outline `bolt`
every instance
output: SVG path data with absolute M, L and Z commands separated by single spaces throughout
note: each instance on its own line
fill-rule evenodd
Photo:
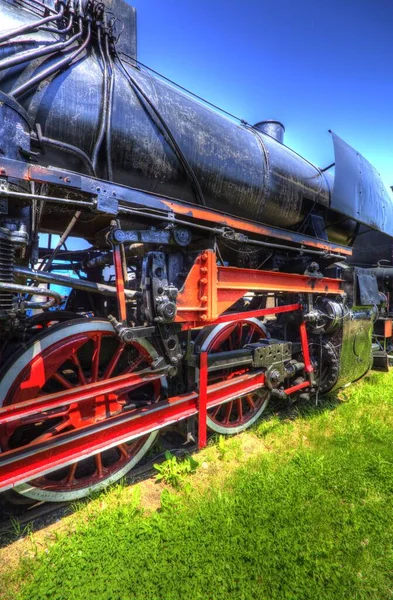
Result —
M 273 370 L 270 375 L 270 380 L 274 383 L 278 382 L 280 379 L 280 374 L 278 370 Z
M 207 278 L 202 278 L 201 277 L 200 282 L 202 285 L 206 285 L 208 282 Z
M 201 303 L 206 303 L 208 299 L 209 298 L 205 295 L 203 296 L 202 296 L 200 300 L 201 300 Z
M 205 267 L 201 267 L 201 268 L 200 270 L 202 274 L 206 274 L 208 271 L 209 270 Z
M 207 320 L 207 316 L 205 315 L 201 315 L 201 319 L 202 321 L 206 321 Z
M 64 182 L 69 183 L 71 181 L 70 177 L 65 177 L 64 180 Z
M 205 251 L 201 256 L 201 260 L 204 261 L 206 261 L 208 257 L 208 255 Z

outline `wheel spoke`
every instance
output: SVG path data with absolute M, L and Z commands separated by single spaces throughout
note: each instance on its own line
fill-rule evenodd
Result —
M 32 443 L 34 444 L 36 443 L 45 441 L 60 433 L 70 426 L 70 421 L 71 420 L 67 419 L 66 420 L 61 422 L 47 430 L 46 432 L 34 439 Z
M 256 329 L 255 325 L 251 323 L 249 326 L 249 330 L 246 337 L 245 343 L 244 345 L 251 343 L 254 333 Z
M 235 347 L 238 348 L 242 348 L 242 340 L 243 330 L 242 323 L 240 322 L 238 323 L 237 324 L 237 329 L 236 329 L 238 334 L 237 337 L 237 343 Z
M 233 339 L 234 333 L 235 330 L 233 330 L 228 338 L 228 343 L 229 349 L 231 352 L 234 348 L 234 343 Z
M 242 422 L 243 418 L 243 412 L 242 399 L 241 397 L 236 399 L 237 407 L 238 414 L 237 419 L 240 422 Z
M 253 411 L 255 408 L 255 404 L 251 395 L 249 394 L 245 396 L 245 398 L 247 402 Z
M 229 401 L 226 407 L 225 413 L 224 420 L 223 419 L 224 424 L 229 424 L 229 422 L 232 410 L 233 405 L 233 401 Z
M 103 476 L 103 472 L 102 455 L 101 453 L 95 455 L 95 459 L 97 472 L 97 476 L 100 478 L 104 477 Z
M 102 335 L 97 334 L 94 339 L 95 344 L 92 359 L 92 363 L 91 382 L 95 382 L 98 381 L 99 367 L 101 344 Z
M 70 389 L 74 387 L 75 386 L 66 379 L 59 373 L 54 373 L 52 376 L 52 378 L 59 382 L 62 385 L 67 389 Z
M 136 367 L 137 369 L 141 363 L 142 364 L 145 359 L 144 356 L 141 355 L 132 363 L 130 367 L 129 372 L 131 372 L 135 371 Z
M 124 443 L 120 445 L 119 444 L 118 448 L 123 457 L 127 458 L 129 455 L 129 453 L 128 446 Z
M 102 381 L 103 380 L 110 378 L 125 348 L 125 344 L 124 343 L 120 343 L 115 353 L 109 363 L 102 377 Z
M 127 373 L 131 373 L 137 369 L 140 364 L 146 359 L 142 355 L 140 356 L 134 360 L 134 362 L 127 366 L 119 375 L 122 375 Z
M 69 471 L 65 480 L 66 485 L 70 485 L 74 479 L 75 478 L 75 474 L 78 463 L 76 462 L 71 465 L 70 466 Z
M 210 416 L 214 419 L 215 417 L 216 419 L 216 417 L 219 412 L 221 408 L 221 405 L 218 405 L 213 411 Z
M 229 338 L 233 331 L 236 326 L 236 324 L 231 323 L 228 327 L 228 328 L 218 334 L 216 338 L 212 341 L 210 348 L 209 346 L 209 351 L 220 351 L 223 349 L 223 345 L 227 342 L 229 346 L 229 343 L 228 338 Z
M 71 359 L 76 367 L 77 369 L 78 377 L 81 384 L 82 385 L 86 385 L 87 383 L 85 376 L 78 357 L 76 352 L 71 355 Z

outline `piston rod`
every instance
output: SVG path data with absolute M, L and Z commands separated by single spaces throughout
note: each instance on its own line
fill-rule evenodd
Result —
M 24 276 L 36 281 L 60 285 L 83 291 L 110 296 L 117 296 L 116 287 L 108 285 L 75 278 L 62 275 L 49 273 L 41 271 L 35 271 L 24 267 L 14 266 L 14 272 L 15 274 Z M 125 289 L 124 291 L 127 299 L 131 299 L 139 295 L 139 292 Z

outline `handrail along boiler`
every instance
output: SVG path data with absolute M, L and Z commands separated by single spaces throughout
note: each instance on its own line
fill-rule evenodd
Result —
M 373 166 L 333 133 L 336 172 L 319 169 L 284 145 L 283 124 L 267 120 L 253 125 L 235 122 L 139 65 L 136 55 L 135 10 L 121 0 L 1 0 L 0 63 L 0 320 L 1 342 L 0 404 L 0 488 L 31 500 L 57 501 L 79 498 L 124 476 L 147 454 L 161 428 L 177 425 L 186 436 L 199 436 L 200 446 L 206 442 L 206 429 L 223 434 L 234 434 L 255 423 L 270 402 L 321 395 L 363 377 L 374 361 L 386 366 L 391 335 L 390 302 L 391 264 L 375 265 L 390 252 L 393 229 L 393 204 Z M 373 264 L 364 260 L 364 247 L 375 247 L 375 235 L 384 249 Z

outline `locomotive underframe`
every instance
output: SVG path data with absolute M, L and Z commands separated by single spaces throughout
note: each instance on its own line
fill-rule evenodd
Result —
M 0 38 L 0 490 L 12 488 L 30 500 L 74 500 L 102 488 L 126 474 L 149 451 L 160 429 L 176 426 L 183 439 L 197 438 L 200 448 L 206 444 L 207 431 L 233 435 L 257 422 L 271 399 L 291 403 L 300 398 L 310 400 L 362 377 L 370 369 L 373 327 L 378 315 L 389 322 L 392 274 L 389 268 L 360 269 L 357 250 L 369 228 L 391 235 L 393 206 L 375 169 L 361 155 L 334 134 L 335 162 L 322 170 L 283 144 L 284 126 L 276 121 L 263 121 L 254 125 L 224 117 L 137 62 L 135 10 L 122 0 L 49 0 L 45 2 L 5 1 L 1 7 L 5 29 Z M 52 286 L 66 286 L 71 292 L 65 297 Z M 67 247 L 71 237 L 79 240 L 75 250 Z M 384 341 L 384 361 L 392 343 Z M 60 237 L 53 249 L 53 235 Z M 90 246 L 82 251 L 81 240 Z
M 100 420 L 94 425 L 82 427 L 75 432 L 60 434 L 48 442 L 34 444 L 0 454 L 0 489 L 4 491 L 16 485 L 45 474 L 123 442 L 134 439 L 185 419 L 198 415 L 198 444 L 200 448 L 206 446 L 206 410 L 261 388 L 266 384 L 265 371 L 258 369 L 251 373 L 240 376 L 225 384 L 207 385 L 208 364 L 207 351 L 199 355 L 200 362 L 198 390 L 172 397 L 165 401 L 157 403 L 153 408 L 141 410 L 136 413 L 119 415 Z M 94 401 L 117 390 L 130 391 L 144 381 L 149 382 L 160 379 L 165 371 L 165 367 L 154 371 L 150 370 L 143 373 L 126 375 L 67 391 L 39 397 L 35 400 L 0 408 L 0 425 L 6 425 L 16 420 L 22 421 L 32 417 L 36 420 L 46 421 L 49 411 L 72 404 Z M 308 349 L 308 339 L 305 323 L 300 325 L 300 335 L 307 379 L 284 390 L 282 394 L 289 395 L 313 385 L 313 369 Z M 299 304 L 255 311 L 252 316 L 259 317 L 303 310 L 303 306 Z M 220 322 L 228 322 L 251 317 L 248 312 L 223 316 Z
M 76 431 L 61 433 L 50 440 L 30 444 L 0 453 L 0 489 L 5 490 L 128 440 L 134 439 L 185 419 L 198 416 L 198 438 L 200 448 L 206 444 L 206 420 L 207 410 L 266 386 L 267 370 L 255 366 L 254 350 L 248 349 L 249 370 L 228 381 L 209 385 L 207 379 L 209 371 L 215 369 L 207 352 L 194 353 L 188 360 L 195 372 L 197 386 L 179 395 L 173 395 L 162 401 L 134 412 L 112 415 L 106 418 L 101 415 L 94 424 L 81 425 Z M 43 199 L 37 194 L 9 190 L 8 182 L 50 183 L 57 196 L 44 197 L 45 202 L 61 206 L 69 204 L 73 210 L 92 211 L 110 219 L 121 214 L 143 216 L 176 226 L 205 231 L 229 239 L 250 240 L 249 234 L 253 235 L 252 243 L 274 248 L 284 248 L 297 254 L 341 259 L 351 254 L 351 249 L 296 233 L 250 222 L 213 211 L 145 193 L 70 172 L 27 164 L 7 159 L 0 159 L 0 173 L 3 179 L 1 195 L 11 203 L 14 199 L 31 201 Z M 309 299 L 315 296 L 345 297 L 341 279 L 323 277 L 318 271 L 305 274 L 258 270 L 218 265 L 215 251 L 208 247 L 198 253 L 182 287 L 173 298 L 178 313 L 169 325 L 184 331 L 214 325 L 288 313 L 297 314 L 299 319 L 298 331 L 303 361 L 300 365 L 302 376 L 291 384 L 274 391 L 284 398 L 308 389 L 316 389 L 313 374 L 314 368 L 309 354 L 305 314 L 310 308 L 307 303 L 292 302 L 261 309 L 224 314 L 249 292 L 274 292 L 284 299 L 300 295 Z M 129 392 L 143 382 L 154 381 L 173 373 L 177 358 L 168 353 L 173 362 L 159 360 L 153 367 L 142 372 L 128 374 L 0 408 L 0 426 L 4 428 L 16 421 L 22 422 L 45 421 L 54 409 L 71 405 L 78 406 L 104 398 L 116 391 Z M 119 334 L 150 338 L 155 327 L 133 327 L 127 320 L 127 303 L 136 293 L 128 289 L 124 281 L 121 235 L 127 241 L 132 232 L 115 228 L 112 233 L 117 305 L 119 321 L 114 320 Z M 244 364 L 244 354 L 239 358 L 234 351 L 232 358 L 224 354 L 228 364 Z M 19 274 L 34 280 L 34 271 L 19 268 Z M 78 279 L 64 278 L 70 287 L 78 287 Z M 75 198 L 75 191 L 80 192 L 82 200 Z M 73 198 L 68 198 L 68 190 L 73 191 Z M 104 292 L 109 293 L 109 286 L 103 286 Z M 220 352 L 214 360 L 220 359 Z

